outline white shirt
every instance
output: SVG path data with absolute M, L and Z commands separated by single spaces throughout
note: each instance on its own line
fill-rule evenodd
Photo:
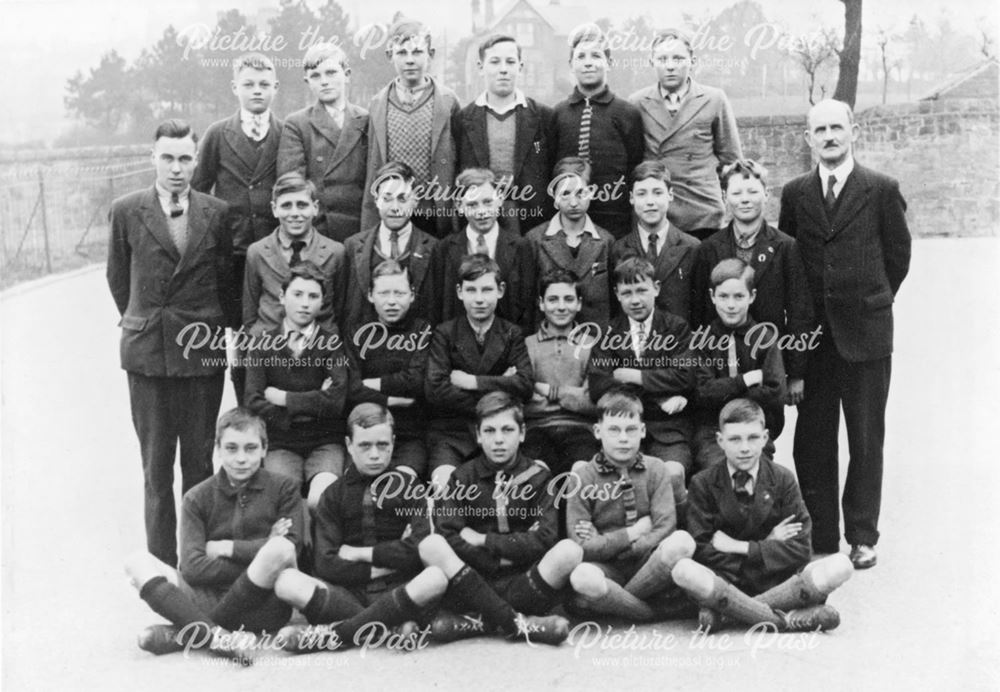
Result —
M 514 89 L 515 100 L 501 109 L 499 109 L 489 102 L 489 91 L 483 91 L 475 101 L 475 105 L 488 108 L 498 115 L 502 115 L 510 111 L 519 106 L 527 106 L 525 95 L 520 89 Z
M 559 231 L 563 229 L 561 222 L 561 215 L 556 213 L 550 221 L 545 232 L 545 236 L 551 236 L 556 235 Z M 589 215 L 585 217 L 584 227 L 582 232 L 590 235 L 596 240 L 601 240 Z M 568 231 L 566 235 L 571 235 Z
M 379 249 L 383 256 L 387 258 L 391 257 L 391 248 L 390 235 L 391 231 L 382 222 L 379 227 L 377 240 Z M 409 242 L 413 224 L 408 222 L 406 226 L 398 231 L 398 237 L 397 246 L 399 254 L 402 255 Z
M 653 312 L 641 323 L 636 321 L 629 317 L 630 333 L 632 343 L 633 351 L 637 359 L 640 359 L 642 355 L 642 347 L 649 339 L 652 330 Z
M 324 108 L 326 111 L 332 118 L 339 128 L 343 128 L 345 113 L 345 107 L 342 103 L 340 107 L 331 106 L 324 104 Z
M 495 259 L 496 255 L 496 250 L 499 233 L 499 225 L 495 222 L 492 229 L 483 235 L 488 251 L 490 257 Z M 473 254 L 476 252 L 478 233 L 467 226 L 466 233 L 468 243 L 469 253 Z
M 258 141 L 262 140 L 266 137 L 269 130 L 270 120 L 270 111 L 268 110 L 260 114 L 256 115 L 242 108 L 240 114 L 242 130 L 247 136 L 253 139 L 251 132 L 252 124 L 255 117 L 259 118 L 260 126 L 259 124 L 260 138 Z
M 290 322 L 286 316 L 282 324 L 282 333 L 290 350 L 297 355 L 301 353 L 305 347 L 311 340 L 317 328 L 317 325 L 315 320 L 305 327 L 301 328 Z M 289 336 L 294 332 L 300 333 L 301 337 L 293 340 Z
M 158 183 L 155 186 L 159 202 L 164 213 L 169 219 L 170 216 L 170 204 L 172 193 L 169 192 Z M 182 192 L 178 193 L 179 203 L 186 214 L 189 206 L 189 197 L 190 187 L 186 187 Z
M 756 484 L 756 480 L 759 470 L 760 465 L 759 460 L 751 469 L 747 470 L 750 475 L 750 480 L 745 487 L 749 493 L 753 494 Z M 733 485 L 735 490 L 735 482 L 732 475 L 738 471 L 727 459 L 727 470 L 729 475 L 730 481 Z
M 657 257 L 661 253 L 666 241 L 669 228 L 669 224 L 664 224 L 660 230 L 656 231 L 657 235 Z M 637 229 L 640 235 L 642 251 L 645 253 L 648 248 L 650 232 L 644 229 L 641 224 L 637 224 Z
M 831 174 L 836 177 L 836 182 L 833 189 L 835 196 L 839 198 L 840 194 L 849 175 L 853 170 L 854 166 L 854 161 L 852 156 L 848 156 L 847 160 L 839 166 L 831 170 L 820 163 L 818 168 L 822 187 L 823 197 L 825 198 L 827 194 L 828 179 Z

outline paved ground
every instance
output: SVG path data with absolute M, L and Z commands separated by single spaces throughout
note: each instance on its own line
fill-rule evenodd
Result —
M 921 240 L 915 244 L 913 268 L 897 304 L 897 351 L 888 417 L 889 432 L 879 567 L 857 575 L 833 597 L 844 624 L 832 634 L 747 641 L 737 632 L 695 640 L 690 621 L 637 628 L 648 648 L 623 648 L 588 634 L 557 649 L 482 640 L 435 647 L 410 656 L 385 650 L 293 658 L 278 654 L 248 670 L 223 670 L 204 658 L 153 657 L 135 648 L 135 633 L 157 620 L 131 590 L 120 568 L 122 556 L 143 544 L 140 465 L 129 415 L 125 375 L 118 369 L 116 315 L 99 268 L 6 296 L 2 303 L 3 438 L 2 442 L 3 684 L 9 690 L 93 689 L 97 690 L 224 689 L 266 690 L 336 684 L 358 689 L 556 688 L 561 689 L 734 689 L 888 690 L 894 686 L 932 690 L 1000 690 L 997 655 L 998 625 L 995 488 L 1000 480 L 996 447 L 1000 300 L 992 279 L 1000 261 L 1000 239 Z M 778 440 L 779 462 L 790 464 L 790 436 Z M 58 324 L 41 318 L 58 314 Z

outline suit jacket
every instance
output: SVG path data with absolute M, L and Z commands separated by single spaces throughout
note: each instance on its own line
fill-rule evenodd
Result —
M 377 316 L 367 297 L 371 279 L 372 260 L 379 226 L 375 227 L 346 239 L 345 246 L 348 268 L 348 277 L 344 304 L 346 325 L 358 325 L 376 320 Z M 417 317 L 429 318 L 432 293 L 428 276 L 432 252 L 438 240 L 411 225 L 409 246 L 401 257 L 403 263 L 408 269 L 409 276 L 414 292 L 414 301 L 409 312 Z
M 190 186 L 197 191 L 211 194 L 229 204 L 233 214 L 233 249 L 244 255 L 249 245 L 274 230 L 277 224 L 270 207 L 272 189 L 277 177 L 276 160 L 283 122 L 271 113 L 268 133 L 262 142 L 259 151 L 243 131 L 239 111 L 233 116 L 213 123 L 207 130 L 200 144 L 198 162 Z
M 292 171 L 299 171 L 317 186 L 322 217 L 314 225 L 325 235 L 341 242 L 361 229 L 361 209 L 367 194 L 364 186 L 368 155 L 368 111 L 354 104 L 345 104 L 343 127 L 338 130 L 336 124 L 322 104 L 317 103 L 287 116 L 278 151 L 277 171 L 279 175 Z
M 458 99 L 453 90 L 432 79 L 434 90 L 431 153 L 431 183 L 437 182 L 437 189 L 427 191 L 435 195 L 437 237 L 444 237 L 457 228 L 457 221 L 454 205 L 449 195 L 441 193 L 451 189 L 456 176 L 456 149 L 451 124 L 459 109 Z M 392 81 L 375 95 L 369 106 L 370 115 L 368 132 L 369 146 L 364 200 L 360 228 L 371 228 L 379 223 L 379 217 L 374 198 L 368 191 L 374 181 L 375 174 L 388 160 L 388 124 L 389 90 L 394 87 Z
M 905 216 L 906 204 L 894 179 L 855 163 L 854 169 L 845 182 L 831 218 L 826 212 L 817 168 L 787 183 L 782 191 L 779 227 L 798 241 L 816 314 L 825 331 L 829 331 L 840 354 L 846 361 L 859 362 L 882 358 L 891 355 L 893 344 L 893 298 L 910 268 L 911 239 Z
M 277 229 L 273 233 L 251 245 L 248 251 L 244 279 L 242 320 L 244 328 L 254 335 L 260 334 L 264 329 L 277 329 L 285 315 L 279 300 L 281 285 L 290 275 L 289 263 L 282 254 Z M 325 329 L 342 320 L 347 272 L 344 245 L 316 232 L 313 242 L 301 252 L 302 261 L 311 261 L 319 267 L 328 280 L 324 290 L 323 303 L 316 321 Z
M 641 110 L 645 138 L 645 158 L 649 160 L 662 159 L 671 173 L 671 183 L 674 199 L 668 211 L 668 219 L 680 229 L 688 232 L 704 228 L 719 228 L 723 223 L 724 209 L 717 171 L 719 164 L 727 164 L 743 156 L 735 116 L 724 92 L 719 89 L 702 85 L 691 79 L 688 94 L 682 101 L 677 113 L 671 117 L 656 84 L 637 91 L 628 99 Z
M 727 462 L 719 463 L 695 475 L 689 486 L 686 527 L 696 542 L 695 559 L 751 595 L 756 595 L 784 581 L 805 566 L 811 558 L 811 520 L 792 472 L 762 456 L 751 501 L 746 506 L 735 496 Z M 746 556 L 720 552 L 711 546 L 712 535 L 719 529 L 733 538 L 749 542 L 749 552 Z M 767 538 L 776 524 L 790 516 L 804 525 L 796 536 L 785 541 Z
M 439 324 L 456 317 L 465 315 L 464 308 L 457 295 L 458 273 L 462 258 L 469 253 L 467 236 L 464 228 L 440 240 L 434 248 L 432 254 L 430 274 L 430 320 L 432 324 Z M 528 251 L 526 241 L 519 235 L 501 225 L 494 258 L 499 266 L 502 280 L 506 285 L 506 290 L 497 307 L 497 316 L 514 323 L 526 330 L 533 330 L 525 321 L 525 300 L 531 281 L 525 274 L 525 255 Z
M 755 272 L 756 297 L 750 307 L 750 314 L 758 322 L 769 322 L 775 325 L 781 333 L 799 336 L 808 334 L 815 326 L 812 301 L 799 249 L 795 240 L 765 222 L 758 235 L 752 251 L 751 265 Z M 716 311 L 709 294 L 711 270 L 722 260 L 737 257 L 734 232 L 731 224 L 704 240 L 698 247 L 692 277 L 694 299 L 692 305 L 692 327 L 709 325 L 716 317 Z M 782 353 L 789 379 L 803 378 L 805 369 L 806 353 L 785 349 Z
M 552 214 L 553 207 L 547 192 L 547 188 L 555 161 L 551 131 L 552 125 L 552 109 L 526 97 L 526 106 L 517 108 L 514 117 L 516 121 L 516 137 L 514 149 L 514 173 L 512 193 L 517 193 L 518 199 L 513 202 L 520 216 L 509 219 L 508 227 L 522 234 Z M 489 169 L 491 165 L 487 127 L 487 108 L 471 102 L 456 115 L 452 128 L 456 141 L 459 171 L 472 167 Z
M 238 325 L 236 298 L 232 288 L 232 250 L 227 203 L 193 190 L 189 194 L 187 247 L 183 255 L 179 255 L 155 189 L 149 187 L 118 198 L 111 205 L 107 279 L 111 293 L 121 316 L 121 367 L 126 371 L 150 377 L 188 377 L 212 375 L 226 370 L 224 338 L 225 327 Z M 178 338 L 184 343 L 200 345 L 188 351 L 178 343 Z
M 656 300 L 656 308 L 679 316 L 690 324 L 691 320 L 691 307 L 694 302 L 692 280 L 694 264 L 699 240 L 670 225 L 667 238 L 654 264 L 656 280 L 660 282 L 660 291 Z M 632 256 L 646 257 L 646 248 L 642 247 L 642 240 L 637 229 L 633 229 L 630 233 L 615 242 L 612 252 L 612 268 L 625 259 Z

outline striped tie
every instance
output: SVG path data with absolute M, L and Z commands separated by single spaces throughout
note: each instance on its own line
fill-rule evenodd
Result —
M 631 526 L 635 524 L 638 518 L 636 506 L 636 499 L 634 487 L 629 475 L 627 466 L 626 468 L 620 468 L 620 486 L 622 490 L 622 496 L 625 513 L 626 526 Z
M 510 530 L 507 514 L 508 497 L 507 495 L 508 489 L 506 486 L 506 474 L 501 471 L 496 474 L 495 481 L 496 484 L 494 494 L 498 532 L 502 534 L 508 534 Z
M 728 369 L 729 377 L 734 378 L 738 376 L 739 374 L 738 360 L 736 348 L 736 334 L 731 332 L 728 336 Z
M 591 121 L 593 109 L 589 98 L 585 98 L 585 108 L 584 106 L 580 123 L 578 153 L 579 157 L 590 163 L 590 139 Z
M 390 249 L 390 259 L 396 260 L 399 256 L 399 232 L 394 230 L 389 233 Z

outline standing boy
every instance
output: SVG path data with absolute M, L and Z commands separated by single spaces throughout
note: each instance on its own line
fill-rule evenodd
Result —
M 646 258 L 654 267 L 656 280 L 661 284 L 656 303 L 657 309 L 672 313 L 690 323 L 692 303 L 696 301 L 693 293 L 692 278 L 698 240 L 672 225 L 667 217 L 673 198 L 671 174 L 662 161 L 646 161 L 636 167 L 629 197 L 637 222 L 636 228 L 615 243 L 611 259 L 615 265 L 630 256 Z
M 148 551 L 171 568 L 177 564 L 176 513 L 173 494 L 173 469 L 179 441 L 184 493 L 212 474 L 212 424 L 218 413 L 223 391 L 226 352 L 220 342 L 225 328 L 239 323 L 232 277 L 232 248 L 227 204 L 192 189 L 189 184 L 196 164 L 197 139 L 187 122 L 170 119 L 156 127 L 152 157 L 157 181 L 152 188 L 131 193 L 114 201 L 111 207 L 107 279 L 110 290 L 121 317 L 121 367 L 127 372 L 133 424 L 139 441 L 145 482 L 145 522 Z M 184 340 L 185 328 L 200 322 L 214 338 L 203 344 Z
M 346 55 L 340 47 L 329 43 L 319 43 L 310 47 L 303 57 L 304 79 L 316 100 L 314 104 L 288 116 L 278 152 L 277 170 L 280 175 L 294 170 L 305 177 L 317 187 L 320 212 L 314 225 L 325 236 L 341 242 L 361 230 L 360 219 L 365 190 L 364 183 L 368 152 L 367 145 L 368 111 L 348 101 L 347 94 L 350 70 Z
M 831 630 L 839 625 L 839 613 L 825 604 L 826 597 L 852 575 L 850 561 L 841 553 L 810 562 L 811 521 L 792 473 L 761 454 L 768 437 L 762 409 L 749 399 L 736 399 L 726 404 L 719 416 L 718 442 L 727 460 L 697 474 L 691 482 L 687 526 L 696 543 L 694 559 L 682 559 L 672 570 L 674 581 L 702 606 L 698 624 L 707 631 L 719 625 L 722 615 L 748 625 L 766 623 L 780 630 L 799 631 Z
M 700 240 L 715 232 L 722 226 L 724 211 L 717 171 L 720 166 L 729 164 L 743 156 L 736 120 L 726 95 L 722 90 L 696 83 L 689 74 L 696 63 L 690 38 L 675 29 L 667 29 L 657 33 L 652 42 L 652 62 L 657 74 L 657 83 L 638 91 L 628 98 L 641 110 L 645 139 L 645 159 L 662 161 L 671 172 L 675 199 L 669 210 L 669 219 L 676 227 Z
M 461 110 L 452 126 L 455 134 L 459 169 L 484 168 L 492 170 L 498 177 L 501 188 L 510 192 L 515 199 L 508 198 L 503 205 L 504 222 L 509 229 L 520 234 L 541 222 L 550 209 L 546 191 L 554 159 L 550 139 L 552 110 L 528 97 L 517 87 L 523 67 L 521 48 L 512 36 L 493 33 L 480 44 L 478 66 L 486 82 L 486 90 L 472 103 Z
M 434 54 L 430 33 L 421 23 L 401 17 L 390 27 L 386 54 L 396 71 L 397 77 L 374 97 L 370 105 L 369 152 L 365 190 L 371 191 L 379 169 L 389 161 L 405 162 L 414 172 L 419 203 L 414 215 L 414 224 L 437 238 L 443 238 L 455 229 L 454 211 L 447 192 L 455 176 L 456 154 L 451 124 L 460 107 L 454 92 L 427 74 Z M 376 225 L 378 216 L 373 197 L 365 196 L 360 228 L 370 228 Z
M 459 268 L 455 289 L 466 313 L 439 325 L 434 332 L 428 361 L 425 394 L 430 406 L 431 418 L 428 435 L 428 444 L 432 486 L 437 493 L 443 490 L 451 473 L 476 451 L 473 413 L 477 401 L 486 393 L 500 390 L 521 401 L 527 400 L 532 394 L 531 366 L 520 329 L 497 315 L 497 305 L 506 290 L 500 268 L 495 261 L 482 253 L 465 257 Z
M 578 156 L 592 165 L 592 183 L 597 190 L 589 213 L 596 224 L 618 238 L 627 234 L 631 227 L 629 203 L 626 195 L 628 175 L 643 159 L 643 130 L 642 115 L 634 105 L 614 95 L 607 85 L 607 73 L 611 57 L 606 38 L 599 27 L 591 24 L 582 26 L 571 37 L 570 67 L 577 82 L 571 96 L 554 107 L 554 143 L 555 157 Z

